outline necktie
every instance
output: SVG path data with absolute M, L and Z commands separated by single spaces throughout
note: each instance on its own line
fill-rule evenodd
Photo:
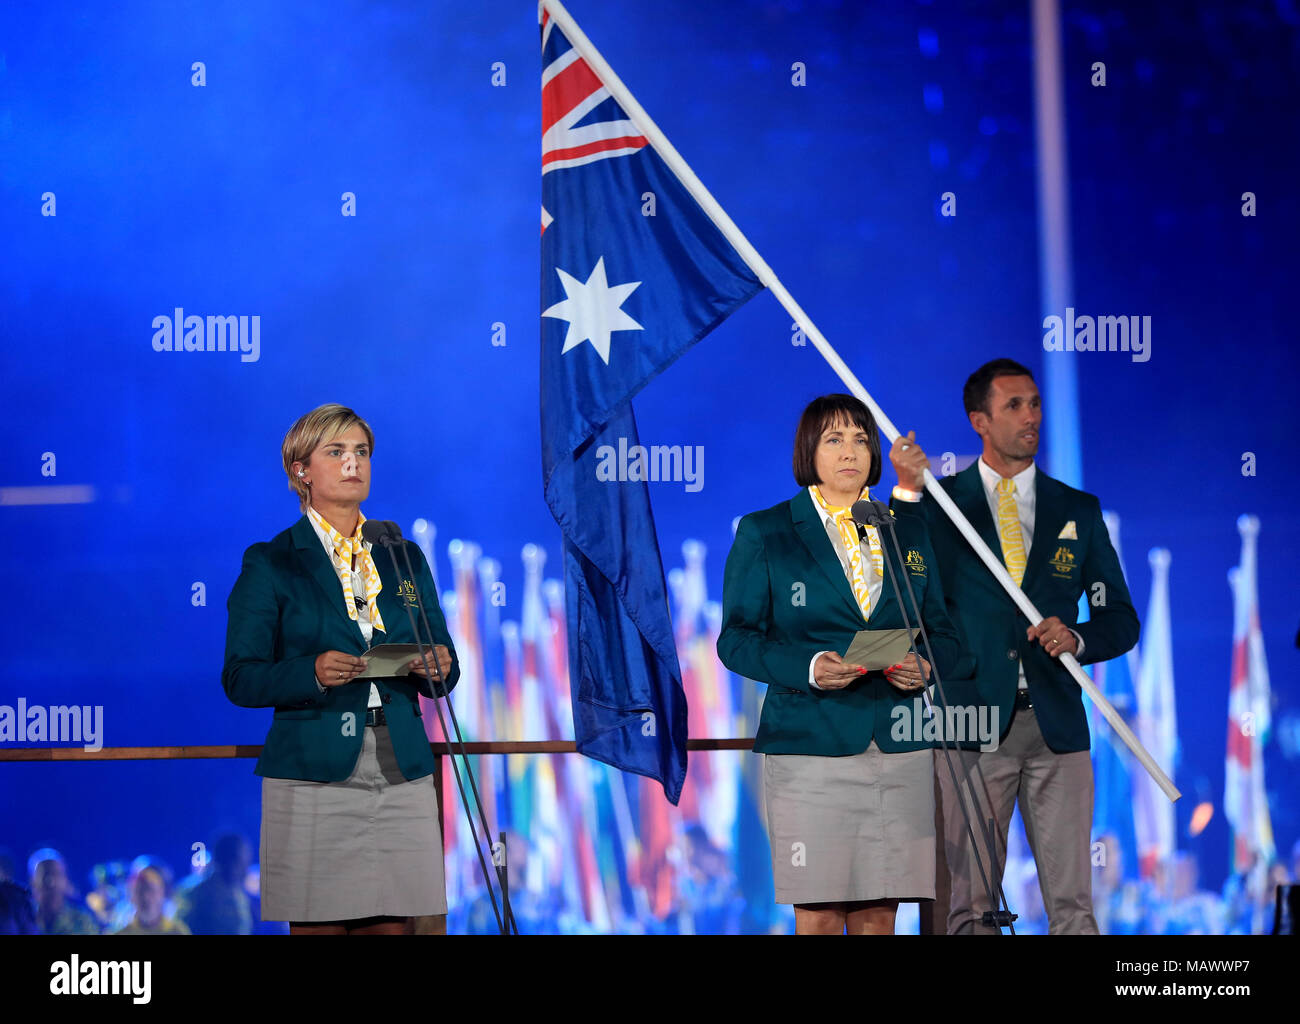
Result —
M 1026 555 L 1020 525 L 1018 509 L 1015 499 L 1016 487 L 1014 479 L 1002 478 L 997 485 L 998 526 L 1004 563 L 1010 575 L 1018 586 L 1022 583 L 1026 565 Z
M 857 524 L 853 521 L 851 507 L 831 507 L 822 496 L 819 489 L 814 487 L 813 494 L 818 504 L 827 514 L 831 515 L 843 541 L 850 564 L 849 580 L 856 600 L 866 620 L 870 615 L 870 592 L 863 562 L 860 537 Z M 874 576 L 883 575 L 883 552 L 878 532 L 875 528 L 867 527 L 866 531 Z M 868 490 L 864 487 L 860 500 L 869 500 Z
M 345 537 L 320 516 L 315 509 L 308 507 L 308 517 L 325 532 L 331 543 L 334 555 L 334 566 L 342 585 L 346 609 L 351 619 L 355 621 L 358 617 L 352 586 L 352 562 L 355 555 L 364 585 L 366 602 L 372 626 L 377 630 L 385 631 L 377 605 L 377 597 L 383 587 L 372 555 L 363 545 L 361 529 L 366 517 L 359 513 L 357 527 L 353 536 Z

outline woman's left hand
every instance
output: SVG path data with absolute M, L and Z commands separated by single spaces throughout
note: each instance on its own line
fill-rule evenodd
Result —
M 902 662 L 883 671 L 887 679 L 895 688 L 905 692 L 917 691 L 923 687 L 929 676 L 931 665 L 924 659 L 919 659 L 915 653 L 909 652 Z
M 452 665 L 452 659 L 447 646 L 438 645 L 431 650 L 437 661 L 436 669 L 440 672 L 437 678 L 445 679 L 450 672 Z M 418 656 L 409 663 L 410 671 L 414 674 L 425 677 L 430 679 L 430 673 L 426 670 L 424 659 Z M 429 668 L 435 668 L 431 657 Z

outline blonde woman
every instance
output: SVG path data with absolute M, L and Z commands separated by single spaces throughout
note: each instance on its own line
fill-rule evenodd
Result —
M 298 495 L 302 517 L 270 541 L 249 546 L 230 599 L 223 686 L 231 702 L 243 707 L 274 707 L 273 722 L 255 771 L 264 778 L 260 859 L 263 920 L 289 920 L 291 934 L 410 934 L 412 917 L 447 913 L 432 754 L 422 724 L 417 694 L 448 693 L 460 677 L 458 664 L 427 563 L 418 547 L 406 541 L 417 579 L 400 578 L 388 554 L 363 541 L 361 504 L 369 495 L 374 438 L 370 426 L 351 409 L 331 403 L 299 417 L 283 439 L 282 458 L 290 489 Z M 432 680 L 420 658 L 408 663 L 409 676 L 357 679 L 366 664 L 361 655 L 380 643 L 415 643 L 408 613 L 417 587 L 428 614 L 436 658 Z

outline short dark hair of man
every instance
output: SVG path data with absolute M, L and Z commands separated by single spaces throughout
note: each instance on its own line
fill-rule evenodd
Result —
M 867 481 L 868 487 L 877 484 L 881 477 L 881 449 L 878 430 L 873 417 L 865 404 L 855 397 L 847 394 L 830 394 L 814 399 L 802 413 L 796 433 L 793 454 L 793 469 L 796 482 L 803 488 L 823 483 L 817 477 L 815 456 L 823 432 L 838 420 L 853 424 L 866 433 L 871 460 Z
M 988 404 L 992 384 L 995 379 L 1006 376 L 1027 376 L 1033 381 L 1033 376 L 1029 369 L 1009 358 L 999 358 L 985 364 L 972 373 L 966 382 L 963 391 L 963 404 L 968 415 L 976 411 L 989 413 Z

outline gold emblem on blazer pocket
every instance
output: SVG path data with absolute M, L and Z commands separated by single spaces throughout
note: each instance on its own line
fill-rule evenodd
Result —
M 905 563 L 909 571 L 916 575 L 925 575 L 927 571 L 926 564 L 922 555 L 917 549 L 909 549 L 906 554 L 905 559 Z
M 398 595 L 405 607 L 412 608 L 417 607 L 417 602 L 416 591 L 413 583 L 410 579 L 405 579 L 400 582 L 398 589 Z
M 1052 566 L 1055 576 L 1065 578 L 1072 577 L 1078 569 L 1073 552 L 1068 546 L 1063 545 L 1058 547 L 1049 564 Z

